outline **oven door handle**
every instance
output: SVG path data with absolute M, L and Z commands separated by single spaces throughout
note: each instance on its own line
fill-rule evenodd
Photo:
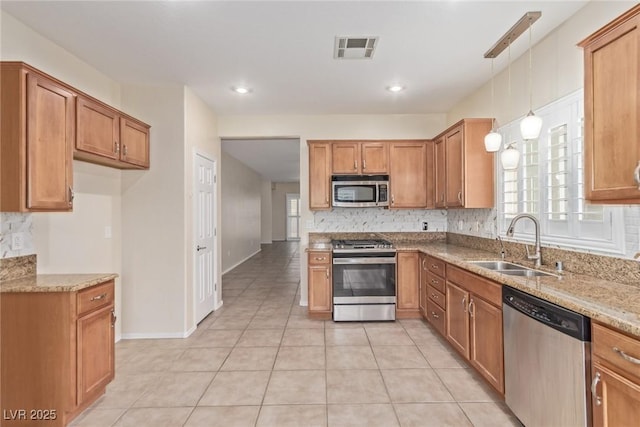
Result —
M 333 264 L 392 264 L 396 264 L 395 257 L 365 257 L 361 258 L 333 258 Z

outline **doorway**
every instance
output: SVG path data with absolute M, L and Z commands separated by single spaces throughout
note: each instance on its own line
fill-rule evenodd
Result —
M 286 241 L 295 241 L 300 240 L 300 193 L 286 193 Z
M 194 207 L 193 230 L 194 236 L 193 240 L 194 262 L 194 291 L 196 324 L 198 323 L 214 310 L 217 305 L 217 283 L 215 283 L 217 276 L 215 251 L 217 234 L 215 226 L 216 222 L 216 207 L 217 203 L 216 196 L 216 162 L 195 152 L 193 165 L 194 175 L 194 194 L 193 199 Z

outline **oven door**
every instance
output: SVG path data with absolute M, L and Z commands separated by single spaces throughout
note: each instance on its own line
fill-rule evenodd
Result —
M 396 300 L 396 286 L 395 279 L 396 267 L 395 254 L 390 253 L 350 254 L 334 254 L 333 263 L 333 304 L 394 304 Z
M 333 207 L 373 207 L 378 206 L 378 183 L 370 181 L 352 182 L 334 181 L 332 186 L 333 192 Z

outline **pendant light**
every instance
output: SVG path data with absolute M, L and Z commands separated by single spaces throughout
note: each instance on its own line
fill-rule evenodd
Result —
M 502 151 L 500 157 L 502 166 L 504 170 L 512 170 L 517 168 L 519 163 L 520 155 L 519 151 L 515 147 L 513 141 Z M 508 110 L 511 111 L 511 38 L 508 41 Z
M 493 117 L 491 131 L 486 135 L 484 139 L 485 149 L 488 152 L 498 152 L 502 144 L 502 135 L 497 132 L 496 125 L 496 121 Z M 494 57 L 491 60 L 491 105 L 492 113 L 495 117 L 494 90 Z
M 532 49 L 531 26 L 531 18 L 529 21 L 529 105 L 530 109 L 527 115 L 520 123 L 521 134 L 524 140 L 533 140 L 538 138 L 540 134 L 542 126 L 542 119 L 534 114 L 532 110 Z

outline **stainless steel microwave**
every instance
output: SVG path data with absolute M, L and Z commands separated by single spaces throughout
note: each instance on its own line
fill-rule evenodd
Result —
M 389 184 L 389 179 L 388 175 L 374 175 L 370 176 L 352 175 L 334 175 L 332 178 L 332 207 L 389 207 L 389 201 L 388 192 Z

